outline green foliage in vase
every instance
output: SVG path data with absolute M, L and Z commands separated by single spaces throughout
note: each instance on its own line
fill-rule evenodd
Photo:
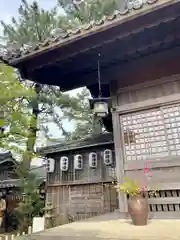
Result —
M 148 191 L 148 194 L 152 196 L 156 196 L 156 194 L 160 191 L 157 189 L 152 187 L 147 189 L 147 187 L 145 186 L 143 186 L 137 181 L 133 179 L 131 179 L 127 177 L 125 177 L 123 182 L 121 183 L 116 182 L 115 185 L 115 189 L 116 187 L 117 192 L 121 192 L 126 194 L 130 196 L 131 197 L 140 195 L 144 193 L 145 193 L 145 196 Z

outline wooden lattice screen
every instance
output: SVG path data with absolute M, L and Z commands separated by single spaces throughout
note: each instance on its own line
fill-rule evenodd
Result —
M 149 158 L 159 158 L 171 156 L 175 156 L 180 155 L 180 104 L 175 105 L 171 105 L 150 110 L 134 113 L 123 115 L 121 117 L 121 123 L 123 130 L 124 134 L 123 139 L 125 140 L 124 157 L 125 162 L 133 160 L 146 160 Z M 131 133 L 128 139 L 128 132 Z M 132 138 L 132 134 L 135 136 Z
M 134 166 L 141 161 L 145 162 L 149 160 L 153 162 L 152 173 L 149 183 L 153 183 L 156 185 L 164 183 L 164 187 L 158 191 L 156 197 L 149 194 L 149 209 L 151 213 L 159 212 L 161 213 L 180 212 L 180 184 L 171 190 L 171 189 L 167 183 L 180 182 L 180 169 L 179 165 L 174 166 L 171 164 L 170 166 L 166 165 L 159 167 L 156 166 L 156 161 L 164 161 L 171 163 L 172 160 L 179 161 L 180 151 L 180 104 L 170 105 L 131 113 L 120 116 L 121 124 L 123 131 L 122 141 L 124 141 L 124 147 L 123 151 L 124 155 L 124 162 L 128 167 L 128 163 L 134 162 Z M 137 170 L 137 176 L 133 175 L 133 169 L 129 170 L 126 168 L 125 172 L 127 176 L 134 177 L 142 182 L 140 174 L 143 174 L 143 170 Z M 167 190 L 165 186 L 165 181 L 167 185 Z M 128 132 L 131 133 L 128 137 Z
M 162 190 L 158 191 L 155 198 L 149 194 L 149 211 L 152 212 L 172 212 L 176 211 L 180 212 L 180 190 Z

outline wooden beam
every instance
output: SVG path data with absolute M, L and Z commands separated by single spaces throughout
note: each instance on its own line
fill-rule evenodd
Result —
M 152 198 L 148 199 L 148 203 L 151 204 L 180 204 L 180 197 L 165 197 L 163 198 Z
M 172 29 L 172 25 L 178 25 L 180 19 L 173 18 L 170 22 L 168 21 L 164 23 L 159 23 L 159 25 L 154 25 L 147 27 L 149 28 L 133 32 L 130 32 L 122 38 L 117 37 L 111 41 L 109 41 L 93 49 L 83 52 L 79 51 L 76 58 L 76 55 L 70 56 L 66 54 L 66 58 L 60 59 L 61 54 L 57 55 L 60 57 L 53 61 L 43 65 L 35 64 L 36 61 L 34 60 L 33 64 L 35 67 L 28 65 L 28 69 L 31 71 L 35 69 L 40 69 L 45 66 L 53 64 L 59 65 L 61 61 L 67 61 L 67 65 L 66 63 L 65 66 L 69 65 L 69 63 L 73 63 L 74 61 L 79 62 L 78 60 L 81 59 L 87 62 L 86 70 L 92 68 L 91 63 L 89 64 L 88 60 L 92 61 L 96 63 L 98 53 L 102 53 L 102 62 L 109 60 L 109 56 L 113 55 L 111 60 L 113 62 L 117 62 L 125 56 L 128 58 L 138 53 L 139 56 L 141 53 L 145 54 L 149 52 L 149 49 L 153 50 L 159 48 L 159 46 L 163 44 L 163 45 L 168 44 L 172 42 L 178 37 L 178 32 L 171 32 L 167 30 L 168 28 Z M 162 26 L 166 25 L 166 29 L 167 34 L 161 39 L 161 24 Z M 144 39 L 147 34 L 149 36 L 147 41 L 145 46 L 144 44 Z M 81 70 L 81 68 L 78 69 Z
M 124 179 L 124 162 L 123 147 L 124 147 L 122 139 L 122 129 L 120 123 L 120 117 L 117 115 L 113 115 L 115 116 L 112 116 L 113 123 L 114 141 L 115 152 L 116 166 L 116 174 L 117 180 L 118 182 L 122 182 Z M 122 192 L 118 194 L 119 198 L 119 204 L 120 212 L 127 212 L 127 202 L 126 195 Z M 115 104 L 114 102 L 113 105 Z
M 167 42 L 163 45 L 168 47 L 166 48 L 162 47 L 160 42 L 153 43 L 145 48 L 139 49 L 137 49 L 138 53 L 137 55 L 131 56 L 132 52 L 127 52 L 126 56 L 128 60 L 122 59 L 112 59 L 112 63 L 109 62 L 109 65 L 101 67 L 101 74 L 102 80 L 106 83 L 117 80 L 118 84 L 118 89 L 116 88 L 116 92 L 112 92 L 111 95 L 116 95 L 121 90 L 120 88 L 121 84 L 122 86 L 127 85 L 131 85 L 127 83 L 126 84 L 127 76 L 131 72 L 143 71 L 142 70 L 143 66 L 148 66 L 152 64 L 157 64 L 162 61 L 165 61 L 171 59 L 175 59 L 179 57 L 180 55 L 180 47 L 179 40 L 177 43 L 174 37 L 170 38 L 167 37 Z M 82 82 L 86 82 L 88 84 L 96 75 L 96 70 L 93 71 L 95 72 L 92 71 L 87 75 L 82 76 L 83 79 Z M 148 50 L 146 49 L 149 49 L 149 53 L 144 55 L 142 54 Z M 180 39 L 180 35 L 176 36 Z M 124 88 L 122 88 L 122 91 L 124 91 Z M 179 44 L 177 45 L 174 44 Z M 152 50 L 154 49 L 155 51 Z
M 152 62 L 154 63 L 158 63 L 158 62 L 166 59 L 170 59 L 176 57 L 180 55 L 180 47 L 174 47 L 167 50 L 160 51 L 152 54 L 152 53 L 148 55 L 143 57 L 139 56 L 129 62 L 125 61 L 116 62 L 111 65 L 104 67 L 101 68 L 101 71 L 102 83 L 110 83 L 111 79 L 115 79 L 119 82 L 122 78 L 122 85 L 125 85 L 126 82 L 123 80 L 127 78 L 126 75 L 130 72 L 129 69 L 131 69 L 131 72 L 136 71 L 140 71 L 140 68 L 142 71 L 142 66 L 146 66 L 152 64 Z M 71 73 L 74 75 L 66 76 L 62 76 L 61 72 L 60 71 L 58 75 L 58 71 L 56 68 L 56 71 L 53 71 L 53 78 L 51 77 L 54 82 L 50 83 L 56 85 L 60 86 L 64 91 L 72 90 L 70 89 L 81 87 L 86 85 L 87 86 L 97 82 L 97 69 L 92 70 L 88 72 L 87 71 L 83 73 L 83 71 L 76 73 L 77 72 Z M 25 75 L 29 76 L 32 80 L 36 81 L 46 83 L 49 81 L 49 77 L 47 77 L 47 74 L 44 76 L 45 69 L 41 69 L 42 73 L 36 74 L 36 72 L 31 73 L 30 72 Z M 73 81 L 74 85 L 71 83 L 69 87 L 67 82 L 72 82 L 72 78 L 73 76 Z M 112 95 L 117 94 L 117 92 L 112 92 Z M 55 76 L 55 73 L 57 73 L 57 76 Z
M 159 98 L 149 99 L 144 101 L 127 104 L 125 104 L 121 106 L 116 107 L 116 110 L 114 110 L 120 114 L 128 113 L 133 112 L 142 111 L 140 110 L 145 110 L 158 107 L 164 106 L 168 104 L 172 104 L 179 103 L 180 101 L 180 93 L 179 93 L 171 95 L 160 97 Z
M 143 170 L 145 168 L 145 164 L 149 164 L 151 169 L 161 168 L 168 167 L 179 167 L 180 165 L 179 156 L 173 156 L 165 157 L 161 159 L 156 158 L 154 159 L 150 158 L 152 157 L 150 155 L 149 159 L 145 160 L 133 161 L 129 161 L 124 164 L 124 170 L 126 171 L 130 171 L 134 170 L 134 168 L 137 170 Z M 135 167 L 133 167 L 134 165 Z
M 153 191 L 167 190 L 165 191 L 170 190 L 179 190 L 180 188 L 180 181 L 173 181 L 173 178 L 172 181 L 164 182 L 160 182 L 156 180 L 153 180 L 153 178 L 150 182 L 149 181 L 147 186 L 146 186 L 148 191 L 155 190 Z
M 163 49 L 164 50 L 159 49 L 159 51 L 153 52 L 145 56 L 140 56 L 134 59 L 128 61 L 115 64 L 114 65 L 109 67 L 104 70 L 102 70 L 102 79 L 105 75 L 106 79 L 114 79 L 119 83 L 118 87 L 120 90 L 121 86 L 123 91 L 124 91 L 124 86 L 130 85 L 131 84 L 124 85 L 126 84 L 125 80 L 126 80 L 128 74 L 136 72 L 141 70 L 142 72 L 142 66 L 147 66 L 153 64 L 151 63 L 155 64 L 165 60 L 178 58 L 180 55 L 180 45 L 178 42 L 179 46 L 171 46 L 165 50 Z M 114 92 L 113 95 L 115 95 L 119 92 Z M 119 90 L 115 89 L 118 91 L 120 91 Z
M 166 76 L 164 78 L 164 76 L 158 79 L 153 79 L 153 82 L 152 80 L 144 82 L 138 83 L 140 84 L 131 85 L 126 87 L 120 88 L 117 87 L 119 86 L 116 86 L 117 92 L 117 94 L 126 93 L 124 92 L 128 93 L 127 92 L 139 90 L 147 87 L 152 87 L 163 83 L 163 84 L 171 82 L 178 81 L 180 80 L 180 74 L 174 74 L 176 75 Z M 170 60 L 171 62 L 171 57 Z M 115 83 L 117 84 L 117 82 Z M 180 55 L 180 52 L 179 53 Z
M 74 181 L 70 182 L 66 182 L 62 183 L 61 182 L 57 183 L 49 183 L 48 182 L 47 187 L 51 187 L 66 186 L 72 186 L 79 185 L 77 186 L 81 185 L 85 185 L 96 184 L 101 184 L 102 186 L 102 180 L 92 182 L 91 180 L 91 182 L 89 181 L 85 182 L 84 179 L 82 183 L 82 181 L 77 183 L 78 182 L 72 182 Z M 111 181 L 105 180 L 107 181 L 103 181 L 103 184 L 112 184 L 112 179 Z
M 69 69 L 73 69 L 81 73 L 82 68 L 96 70 L 97 68 L 97 54 L 101 52 L 101 68 L 106 69 L 110 63 L 117 62 L 123 59 L 130 58 L 133 54 L 133 57 L 141 55 L 145 55 L 149 53 L 149 48 L 151 53 L 153 51 L 163 44 L 164 47 L 172 42 L 175 38 L 174 36 L 178 35 L 178 27 L 172 29 L 172 26 L 179 26 L 180 19 L 170 19 L 170 20 L 148 28 L 136 33 L 137 34 L 130 33 L 122 39 L 117 38 L 114 42 L 110 42 L 92 50 L 84 53 L 79 53 L 75 61 L 75 58 L 70 58 L 66 60 L 62 63 L 60 63 L 60 67 L 63 69 L 65 68 L 68 73 Z M 83 66 L 79 63 L 82 62 Z
M 164 219 L 162 220 L 169 219 L 178 219 L 179 221 L 180 217 L 180 211 L 174 212 L 176 211 L 169 212 L 165 212 L 161 211 L 163 212 L 149 212 L 149 219 Z M 163 222 L 162 223 L 163 225 Z
M 155 190 L 179 190 L 180 188 L 180 181 L 178 182 L 159 182 L 155 181 L 157 182 L 153 181 L 155 182 L 150 183 L 148 187 L 147 187 L 150 191 L 151 189 Z
M 82 68 L 87 69 L 97 70 L 97 54 L 102 53 L 101 66 L 102 68 L 104 64 L 104 70 L 108 67 L 109 62 L 116 62 L 120 60 L 125 56 L 129 58 L 129 56 L 133 55 L 146 54 L 150 51 L 149 50 L 153 51 L 153 49 L 159 47 L 163 41 L 163 45 L 167 44 L 168 42 L 172 42 L 175 37 L 178 30 L 171 27 L 174 26 L 178 26 L 179 19 L 174 18 L 169 21 L 164 22 L 159 25 L 150 27 L 142 31 L 136 32 L 133 36 L 133 32 L 129 33 L 124 39 L 119 40 L 119 38 L 115 39 L 114 42 L 109 42 L 100 47 L 87 52 L 79 53 L 77 57 L 73 57 L 66 59 L 62 62 L 57 62 L 55 66 L 57 67 L 59 64 L 60 71 L 63 72 L 62 75 L 66 75 L 69 71 L 69 69 L 73 69 L 78 75 L 78 70 L 81 75 L 82 71 Z M 162 35 L 161 31 L 165 31 L 164 37 L 162 39 Z M 173 29 L 171 31 L 168 29 Z M 80 63 L 84 63 L 81 65 Z M 64 71 L 65 68 L 65 73 Z

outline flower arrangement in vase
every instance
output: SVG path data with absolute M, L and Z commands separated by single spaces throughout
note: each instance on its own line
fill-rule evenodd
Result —
M 143 173 L 144 184 L 138 182 L 139 177 L 140 173 L 139 172 L 137 176 L 133 176 L 133 178 L 125 177 L 123 182 L 121 183 L 116 182 L 115 187 L 118 192 L 122 192 L 128 196 L 128 213 L 130 214 L 132 221 L 134 225 L 146 225 L 148 220 L 148 196 L 154 196 L 157 194 L 158 190 L 153 188 L 148 187 L 149 183 L 148 185 L 146 179 L 147 172 L 149 175 L 150 170 L 147 166 L 147 162 L 143 170 L 144 174 Z M 135 169 L 130 169 L 133 170 Z

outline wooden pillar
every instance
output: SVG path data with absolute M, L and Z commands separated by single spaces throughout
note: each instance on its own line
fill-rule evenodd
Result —
M 122 130 L 120 122 L 120 115 L 116 112 L 114 111 L 112 114 L 113 125 L 114 141 L 115 149 L 116 167 L 116 171 L 117 181 L 122 183 L 124 180 L 124 162 L 123 147 L 124 149 L 122 138 Z M 127 201 L 126 197 L 124 193 L 119 193 L 119 205 L 120 213 L 125 214 L 127 211 Z

